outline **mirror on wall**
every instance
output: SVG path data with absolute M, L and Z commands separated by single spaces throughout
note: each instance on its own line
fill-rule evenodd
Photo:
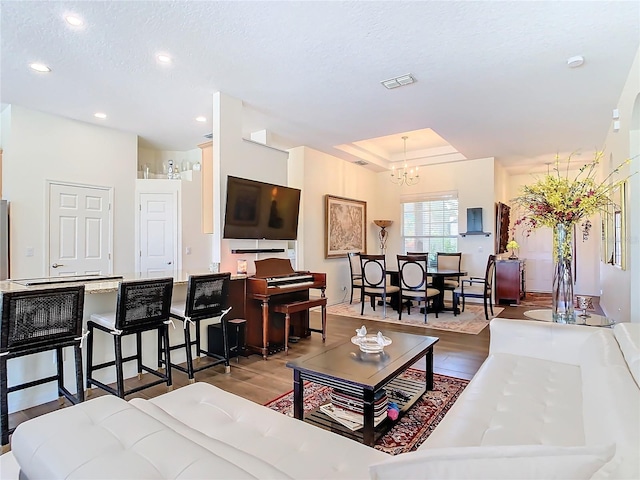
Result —
M 627 182 L 625 181 L 611 191 L 611 203 L 606 211 L 602 216 L 603 244 L 604 260 L 605 262 L 618 267 L 625 271 L 626 267 L 626 204 Z

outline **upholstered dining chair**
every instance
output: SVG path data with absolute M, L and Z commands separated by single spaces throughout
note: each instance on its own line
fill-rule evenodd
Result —
M 408 315 L 413 301 L 420 302 L 424 302 L 424 323 L 427 323 L 427 315 L 429 299 L 436 299 L 440 294 L 440 290 L 428 287 L 427 270 L 427 264 L 428 260 L 426 255 L 397 255 L 400 295 L 399 321 L 402 317 L 402 310 L 406 304 Z M 439 316 L 436 308 L 436 318 Z
M 374 311 L 376 298 L 380 297 L 382 301 L 383 313 L 383 318 L 386 318 L 386 313 L 387 301 L 390 296 L 399 292 L 399 286 L 389 285 L 387 279 L 385 255 L 370 255 L 360 254 L 362 276 L 361 299 L 361 316 L 364 312 L 365 298 L 369 297 L 372 307 Z
M 350 305 L 353 300 L 353 294 L 355 289 L 360 290 L 362 286 L 362 276 L 360 260 L 360 252 L 348 252 L 347 257 L 349 262 L 351 282 Z
M 437 252 L 437 266 L 438 270 L 442 269 L 446 270 L 461 271 L 461 259 L 462 253 L 460 252 L 453 253 Z M 453 291 L 460 286 L 460 277 L 456 276 L 444 277 L 443 287 L 445 291 L 451 291 L 453 296 Z
M 483 298 L 485 316 L 488 321 L 489 319 L 487 304 L 489 304 L 491 315 L 494 316 L 492 298 L 492 291 L 495 274 L 495 255 L 489 255 L 484 278 L 474 277 L 467 279 L 463 279 L 460 286 L 454 290 L 453 297 L 454 316 L 458 310 L 460 296 L 462 299 L 462 312 L 465 308 L 465 298 Z

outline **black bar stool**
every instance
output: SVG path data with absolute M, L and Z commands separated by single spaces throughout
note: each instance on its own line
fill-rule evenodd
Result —
M 224 317 L 230 309 L 228 307 L 230 279 L 230 272 L 204 275 L 189 275 L 186 298 L 185 302 L 174 302 L 171 306 L 170 316 L 183 322 L 184 342 L 173 346 L 169 346 L 169 350 L 184 348 L 186 352 L 186 368 L 171 362 L 171 367 L 186 373 L 191 383 L 195 382 L 194 373 L 224 363 L 226 373 L 230 373 L 227 322 Z M 220 316 L 223 338 L 223 355 L 210 352 L 202 348 L 200 321 Z M 196 359 L 199 363 L 201 354 L 211 358 L 215 361 L 198 367 L 194 367 L 193 348 L 195 345 Z M 162 365 L 167 363 L 162 357 L 163 349 L 158 348 L 158 364 Z M 191 324 L 195 327 L 195 341 L 191 336 Z
M 231 353 L 232 351 L 236 353 L 236 363 L 239 363 L 239 358 L 242 352 L 244 354 L 245 347 L 244 341 L 241 346 L 241 338 L 244 340 L 244 336 L 246 332 L 246 327 L 247 319 L 238 318 L 236 319 L 231 319 L 227 321 L 228 325 L 235 327 L 236 345 L 228 348 Z
M 2 451 L 9 443 L 9 435 L 15 430 L 8 425 L 8 394 L 42 384 L 56 381 L 61 404 L 65 397 L 74 404 L 84 401 L 83 377 L 81 348 L 82 340 L 82 327 L 84 296 L 84 286 L 55 288 L 2 293 L 1 304 L 0 355 L 0 415 Z M 56 375 L 8 387 L 7 362 L 11 359 L 46 351 L 56 349 Z M 64 385 L 62 348 L 74 347 L 77 395 L 71 394 Z
M 116 312 L 92 314 L 88 323 L 89 336 L 87 354 L 87 378 L 86 385 L 89 390 L 93 385 L 122 398 L 132 393 L 163 383 L 170 389 L 172 385 L 171 368 L 166 368 L 164 373 L 142 364 L 142 332 L 156 330 L 159 338 L 165 339 L 165 357 L 170 360 L 170 352 L 168 346 L 168 324 L 172 322 L 169 317 L 173 285 L 172 277 L 146 280 L 120 282 L 118 291 Z M 96 331 L 105 332 L 113 337 L 115 353 L 115 360 L 93 366 L 93 344 Z M 123 369 L 123 363 L 136 360 L 139 380 L 144 370 L 160 379 L 126 390 Z M 94 378 L 94 371 L 114 366 L 116 370 L 116 389 Z M 122 337 L 136 334 L 136 354 L 128 357 L 123 357 L 122 346 Z

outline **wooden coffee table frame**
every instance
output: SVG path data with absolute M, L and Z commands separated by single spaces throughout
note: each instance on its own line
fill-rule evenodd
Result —
M 433 390 L 433 346 L 440 340 L 435 337 L 402 333 L 384 333 L 394 342 L 381 354 L 367 354 L 360 352 L 359 347 L 349 341 L 287 363 L 287 367 L 293 368 L 294 396 L 294 417 L 354 439 L 373 447 L 376 440 L 386 432 L 393 423 L 387 418 L 374 428 L 374 396 L 379 390 L 386 388 L 390 399 L 400 405 L 400 417 L 428 390 Z M 364 407 L 364 427 L 356 431 L 352 431 L 333 420 L 317 408 L 304 417 L 304 381 L 311 382 L 338 389 L 362 399 Z M 426 357 L 426 382 L 422 382 L 398 377 L 422 357 Z M 390 395 L 393 389 L 400 389 L 409 395 L 409 399 L 403 400 Z

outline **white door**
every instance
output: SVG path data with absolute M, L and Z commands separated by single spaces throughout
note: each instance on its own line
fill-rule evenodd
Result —
M 152 273 L 172 271 L 176 269 L 177 224 L 176 213 L 176 196 L 172 193 L 140 193 L 140 200 L 140 271 L 147 274 Z
M 110 190 L 106 188 L 49 183 L 49 276 L 56 276 L 111 273 L 110 243 L 111 235 Z
M 553 281 L 552 240 L 552 230 L 549 228 L 540 228 L 532 231 L 528 238 L 520 232 L 516 232 L 516 239 L 520 246 L 518 256 L 526 260 L 526 291 L 546 293 L 550 293 Z

